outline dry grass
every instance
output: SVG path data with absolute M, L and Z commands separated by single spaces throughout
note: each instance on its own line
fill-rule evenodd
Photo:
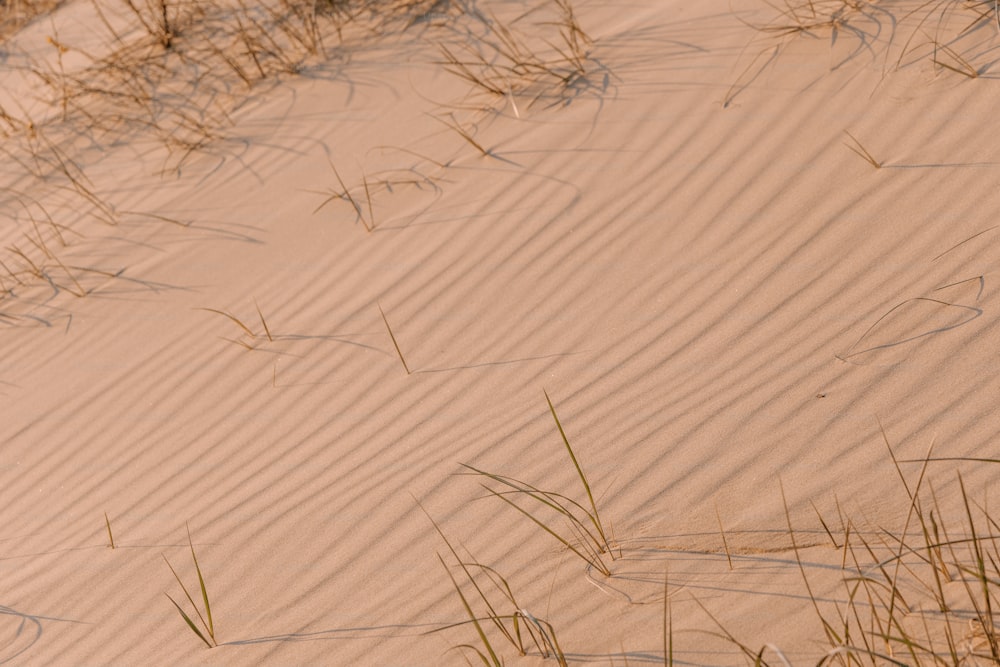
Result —
M 440 41 L 438 48 L 442 56 L 441 65 L 476 89 L 496 98 L 508 99 L 513 103 L 515 93 L 527 93 L 533 100 L 542 99 L 563 101 L 589 87 L 588 76 L 601 68 L 591 56 L 593 41 L 581 26 L 569 0 L 555 0 L 550 4 L 540 4 L 537 8 L 548 12 L 547 16 L 530 25 L 522 25 L 521 18 L 505 23 L 495 15 L 472 7 L 467 8 L 464 39 L 453 46 Z
M 954 459 L 971 463 L 974 459 L 931 457 L 933 444 L 923 459 L 898 461 L 883 430 L 883 436 L 905 494 L 906 515 L 899 531 L 877 526 L 866 534 L 851 530 L 851 521 L 844 521 L 843 544 L 838 544 L 825 520 L 820 519 L 835 548 L 844 548 L 844 597 L 836 599 L 814 592 L 786 500 L 786 528 L 806 596 L 822 629 L 822 638 L 816 638 L 823 646 L 815 665 L 929 667 L 933 665 L 957 667 L 1000 664 L 1000 627 L 996 624 L 1000 600 L 1000 524 L 984 506 L 973 501 L 960 473 L 955 478 L 961 516 L 948 516 L 939 501 L 939 493 L 927 482 L 929 463 Z M 769 665 L 769 653 L 777 656 L 780 664 L 791 664 L 778 648 L 765 641 L 751 644 L 734 637 L 701 601 L 694 599 L 718 629 L 714 634 L 733 645 L 754 665 Z M 906 479 L 901 463 L 921 464 L 915 479 Z M 955 599 L 956 585 L 964 591 L 964 599 Z M 983 463 L 1000 463 L 986 458 Z
M 109 546 L 112 550 L 116 548 L 116 546 L 109 518 L 106 512 L 104 514 L 109 543 Z
M 883 165 L 883 163 L 872 156 L 872 155 L 856 137 L 846 130 L 843 132 L 850 138 L 852 143 L 844 143 L 851 151 L 858 155 L 876 169 L 880 169 Z
M 386 316 L 379 302 L 376 303 L 381 316 L 394 347 L 407 375 L 411 375 L 412 373 L 404 357 L 399 345 Z
M 263 328 L 263 336 L 251 329 L 245 322 L 229 311 L 205 307 L 200 307 L 195 309 L 222 316 L 237 326 L 242 333 L 239 338 L 219 337 L 225 340 L 238 345 L 248 350 L 257 349 L 259 338 L 265 338 L 269 342 L 273 342 L 275 339 L 256 299 L 253 300 L 256 312 Z
M 833 45 L 851 41 L 842 64 L 857 58 L 880 59 L 886 74 L 918 62 L 928 60 L 939 68 L 972 79 L 978 78 L 989 66 L 975 64 L 974 60 L 990 52 L 973 47 L 963 52 L 972 43 L 965 41 L 979 28 L 991 24 L 1000 33 L 1000 5 L 994 0 L 924 0 L 913 3 L 871 0 L 761 0 L 770 9 L 771 19 L 758 23 L 744 22 L 758 34 L 744 49 L 741 59 L 748 62 L 739 72 L 723 99 L 723 106 L 729 106 L 793 40 L 802 37 L 820 38 Z
M 346 63 L 355 46 L 413 31 L 413 39 L 440 46 L 448 68 L 464 77 L 477 90 L 489 79 L 503 82 L 494 92 L 518 112 L 514 92 L 562 100 L 586 84 L 588 72 L 597 65 L 590 58 L 591 41 L 568 1 L 539 2 L 532 23 L 519 16 L 503 21 L 472 4 L 433 0 L 242 0 L 125 0 L 112 4 L 92 0 L 79 10 L 90 13 L 96 39 L 84 48 L 61 35 L 52 21 L 45 49 L 29 60 L 25 70 L 39 83 L 39 96 L 59 113 L 39 122 L 15 102 L 0 106 L 0 156 L 25 174 L 8 196 L 0 189 L 0 214 L 22 223 L 24 192 L 47 202 L 58 196 L 61 210 L 42 217 L 58 237 L 89 219 L 111 226 L 118 225 L 122 215 L 100 186 L 91 181 L 86 169 L 91 159 L 83 145 L 160 143 L 165 148 L 161 175 L 180 174 L 194 154 L 228 150 L 232 112 L 251 94 L 259 94 L 278 79 L 335 63 Z M 0 251 L 0 300 L 13 297 L 16 288 L 48 284 L 79 297 L 91 292 L 84 278 L 117 274 L 94 267 L 75 268 L 54 250 L 52 242 L 30 229 L 30 247 L 18 243 Z M 349 202 L 368 233 L 376 229 L 375 208 L 379 182 L 363 173 L 352 192 L 330 164 L 339 185 L 316 209 L 338 198 Z M 0 31 L 20 26 L 57 3 L 10 1 L 0 5 Z M 460 122 L 441 120 L 483 155 L 493 155 Z M 67 237 L 58 239 L 61 249 L 68 245 Z

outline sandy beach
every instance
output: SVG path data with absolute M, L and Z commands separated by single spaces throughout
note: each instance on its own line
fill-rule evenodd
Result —
M 997 8 L 991 2 L 681 0 L 427 0 L 393 1 L 67 0 L 58 4 L 0 3 L 0 663 L 15 665 L 745 665 L 1000 665 L 1000 555 L 994 486 L 1000 477 L 998 272 L 1000 143 L 987 124 L 999 105 Z

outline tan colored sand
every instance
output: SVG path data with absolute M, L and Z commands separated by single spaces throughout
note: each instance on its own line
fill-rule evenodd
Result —
M 73 153 L 98 193 L 121 213 L 116 227 L 87 215 L 53 176 L 45 190 L 10 161 L 2 169 L 0 246 L 30 249 L 31 226 L 16 193 L 44 201 L 68 231 L 59 258 L 79 276 L 88 295 L 73 297 L 68 280 L 27 282 L 0 303 L 0 526 L 0 658 L 14 664 L 463 665 L 457 645 L 477 641 L 470 625 L 424 634 L 465 617 L 435 554 L 446 548 L 413 499 L 421 501 L 450 537 L 506 575 L 529 610 L 552 621 L 572 664 L 652 664 L 662 659 L 662 576 L 670 570 L 678 658 L 689 664 L 741 664 L 695 598 L 755 649 L 771 641 L 796 661 L 812 665 L 824 649 L 786 529 L 781 484 L 818 597 L 842 595 L 841 553 L 831 549 L 809 502 L 839 527 L 834 500 L 869 533 L 902 526 L 907 501 L 879 433 L 879 417 L 900 459 L 922 456 L 933 439 L 939 456 L 995 456 L 997 387 L 998 141 L 990 128 L 1000 96 L 990 76 L 968 79 L 915 55 L 895 67 L 904 26 L 863 46 L 849 33 L 779 41 L 744 25 L 774 16 L 762 2 L 637 2 L 615 5 L 579 0 L 576 16 L 594 39 L 587 83 L 559 98 L 531 100 L 543 87 L 492 100 L 442 68 L 432 28 L 354 39 L 342 59 L 264 84 L 232 108 L 228 138 L 180 160 L 154 140 L 77 142 Z M 551 396 L 622 549 L 610 579 L 586 570 L 566 549 L 460 473 L 463 461 L 583 499 L 542 391 Z M 18 33 L 5 51 L 1 103 L 58 123 L 59 108 L 31 98 L 41 85 L 22 73 L 30 60 L 55 57 L 44 37 L 101 42 L 77 22 L 94 20 L 91 4 L 75 1 Z M 193 582 L 184 526 L 188 522 L 210 591 L 221 647 L 208 651 L 185 627 L 163 594 L 181 595 L 160 554 Z M 331 161 L 367 211 L 361 179 L 396 180 L 371 192 L 376 230 L 368 234 L 341 198 L 314 212 L 337 185 Z M 963 465 L 961 471 L 977 498 L 998 478 L 996 467 Z M 934 464 L 930 471 L 947 507 L 955 508 L 954 465 Z M 451 114 L 492 154 L 486 157 L 435 118 Z M 846 129 L 886 165 L 877 171 L 844 146 Z M 227 310 L 259 333 L 251 352 L 226 338 L 249 340 L 235 323 L 206 309 Z M 404 373 L 375 304 L 381 303 L 413 374 Z M 724 523 L 736 570 L 728 569 L 715 512 Z M 502 647 L 508 665 L 546 663 Z M 110 516 L 120 548 L 107 549 L 103 512 Z M 515 17 L 523 3 L 498 3 L 500 16 Z M 275 340 L 266 341 L 254 304 L 259 304 Z M 972 52 L 993 37 L 976 32 Z

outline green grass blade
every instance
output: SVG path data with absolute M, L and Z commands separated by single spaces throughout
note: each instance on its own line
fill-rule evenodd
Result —
M 493 569 L 479 563 L 470 555 L 474 562 L 470 564 L 464 562 L 439 525 L 420 502 L 414 498 L 420 508 L 431 522 L 435 529 L 444 541 L 449 550 L 462 569 L 468 579 L 487 608 L 488 612 L 488 617 L 506 638 L 523 652 L 523 648 L 502 622 L 500 614 L 497 612 L 469 569 L 470 565 L 495 574 L 503 583 L 506 588 L 505 595 L 514 603 L 513 594 L 505 579 Z M 491 579 L 496 586 L 504 591 L 496 582 Z
M 212 645 L 199 629 L 195 625 L 192 620 L 174 600 L 167 594 L 165 594 L 177 610 L 189 627 L 209 648 L 213 647 Z
M 544 394 L 552 415 L 569 454 L 587 494 L 591 507 L 593 513 L 588 513 L 603 541 L 609 553 L 611 551 L 596 505 L 589 483 L 570 444 L 550 398 L 546 391 L 543 389 Z
M 462 592 L 460 587 L 440 554 L 437 554 L 442 565 L 452 582 L 454 587 L 460 598 L 464 607 L 492 661 L 492 665 L 496 667 L 501 667 L 502 664 L 496 655 L 483 629 L 473 611 L 468 601 Z M 461 645 L 470 647 L 477 652 L 487 665 L 489 667 L 490 662 L 486 661 L 485 657 L 479 650 L 467 645 Z
M 192 607 L 193 607 L 203 626 L 207 628 L 208 626 L 197 607 L 192 597 L 181 579 L 172 566 L 163 554 L 161 554 L 168 567 L 177 581 Z
M 186 524 L 192 558 L 195 566 L 204 603 L 207 618 L 207 622 L 206 626 L 211 637 L 215 642 L 215 636 L 214 625 L 207 591 L 203 576 L 194 551 L 189 526 Z
M 486 490 L 514 508 L 523 514 L 541 528 L 547 532 L 581 558 L 590 564 L 596 569 L 606 576 L 611 576 L 610 571 L 598 554 L 588 555 L 578 549 L 558 533 L 542 521 L 526 510 L 502 495 L 484 486 Z
M 596 534 L 564 504 L 560 500 L 576 507 L 594 523 L 593 518 L 585 508 L 575 501 L 561 494 L 544 491 L 522 481 L 477 469 L 467 464 L 460 464 L 477 474 L 487 477 L 514 490 L 510 492 L 499 492 L 484 486 L 490 493 L 499 497 L 515 492 L 524 494 L 552 509 L 567 518 L 574 529 L 585 537 L 585 544 L 588 540 L 592 545 L 588 544 L 588 551 L 591 547 L 596 555 L 608 551 L 608 545 L 601 538 L 600 533 Z
M 563 500 L 579 509 L 583 513 L 589 515 L 586 509 L 575 501 L 561 494 L 544 491 L 530 484 L 512 478 L 481 470 L 467 464 L 460 464 L 477 474 L 484 476 L 526 495 L 547 506 L 576 523 L 582 523 L 568 508 L 558 500 Z

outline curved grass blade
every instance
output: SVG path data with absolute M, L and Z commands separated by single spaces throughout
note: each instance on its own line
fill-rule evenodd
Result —
M 529 512 L 501 494 L 485 486 L 482 487 L 487 491 L 511 506 L 523 514 L 540 527 L 554 537 L 582 559 L 587 562 L 600 572 L 606 576 L 611 576 L 610 570 L 604 563 L 599 554 L 586 554 L 577 548 L 553 529 Z
M 251 330 L 240 320 L 235 316 L 228 312 L 212 308 L 202 307 L 196 309 L 219 314 L 231 320 L 241 328 L 249 335 L 253 338 L 256 338 L 256 334 Z
M 460 464 L 476 473 L 485 476 L 515 490 L 504 492 L 486 488 L 490 493 L 499 497 L 513 493 L 522 493 L 541 503 L 567 518 L 574 531 L 583 536 L 585 540 L 591 542 L 592 546 L 588 544 L 588 550 L 592 549 L 595 554 L 604 553 L 607 545 L 603 544 L 599 537 L 589 530 L 586 524 L 561 502 L 560 499 L 576 507 L 589 517 L 589 512 L 577 502 L 561 494 L 543 491 L 529 484 L 514 479 L 480 470 L 466 464 Z
M 488 667 L 502 667 L 502 664 L 496 655 L 484 631 L 456 580 L 447 566 L 442 556 L 437 554 L 440 562 L 451 580 L 455 589 L 459 596 L 466 611 L 490 657 L 490 661 L 487 660 L 483 653 L 474 647 L 467 645 L 460 645 L 460 647 L 467 647 L 474 650 Z

